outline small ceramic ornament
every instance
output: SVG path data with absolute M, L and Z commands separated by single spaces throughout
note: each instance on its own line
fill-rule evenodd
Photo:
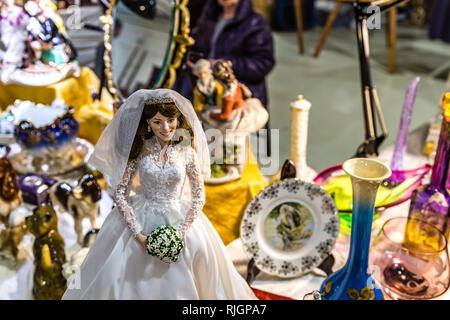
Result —
M 76 50 L 64 34 L 64 26 L 60 24 L 60 17 L 52 10 L 42 1 L 29 1 L 25 3 L 24 8 L 30 19 L 27 28 L 29 34 L 28 45 L 31 59 L 27 59 L 29 64 L 35 64 L 39 60 L 45 63 L 58 66 L 69 62 L 76 59 Z
M 198 115 L 208 110 L 213 106 L 222 107 L 222 101 L 223 87 L 220 82 L 216 81 L 212 73 L 211 65 L 209 61 L 205 59 L 200 59 L 195 65 L 195 70 L 194 72 L 198 79 L 196 83 L 196 87 L 194 89 L 194 98 L 193 105 L 195 110 Z
M 33 249 L 35 270 L 34 275 L 33 295 L 36 300 L 60 300 L 66 289 L 66 280 L 62 274 L 62 266 L 66 261 L 64 246 L 64 241 L 57 229 L 58 219 L 55 211 L 51 205 L 47 204 L 38 207 L 33 211 L 33 215 L 26 218 L 26 223 L 28 228 L 35 237 Z
M 16 226 L 13 222 L 15 220 L 11 218 L 11 213 L 15 210 L 22 206 L 23 203 L 21 190 L 20 190 L 15 171 L 10 162 L 5 155 L 0 156 L 0 237 L 0 251 L 9 250 L 15 258 L 17 258 L 18 246 L 23 237 L 23 226 L 18 222 Z
M 101 188 L 94 176 L 90 174 L 86 174 L 79 179 L 76 187 L 71 186 L 65 182 L 58 183 L 53 186 L 50 191 L 50 198 L 53 205 L 58 206 L 60 212 L 67 212 L 71 214 L 75 221 L 75 231 L 77 234 L 77 240 L 80 246 L 83 242 L 82 222 L 84 218 L 89 218 L 93 229 L 99 228 L 98 227 L 96 220 L 99 214 L 99 201 L 101 198 Z
M 291 138 L 290 159 L 295 163 L 297 172 L 296 177 L 302 180 L 308 181 L 312 181 L 317 174 L 313 169 L 308 166 L 306 161 L 307 151 L 307 140 L 308 132 L 309 112 L 311 107 L 311 103 L 299 95 L 296 100 L 290 104 L 292 113 L 291 132 Z
M 201 115 L 202 119 L 206 122 L 207 126 L 218 129 L 225 133 L 228 130 L 241 132 L 249 134 L 263 128 L 267 122 L 269 116 L 267 110 L 262 106 L 260 99 L 252 98 L 252 94 L 247 86 L 239 82 L 235 76 L 232 67 L 231 61 L 217 61 L 213 68 L 213 74 L 216 81 L 220 82 L 224 89 L 222 96 L 222 101 L 220 110 L 211 110 Z
M 83 246 L 76 252 L 71 256 L 69 261 L 63 265 L 63 274 L 66 279 L 70 283 L 72 279 L 81 266 L 89 251 L 90 247 L 93 243 L 100 229 L 91 229 L 85 236 L 83 242 Z

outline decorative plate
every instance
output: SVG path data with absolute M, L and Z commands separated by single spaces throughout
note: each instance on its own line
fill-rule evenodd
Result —
M 211 177 L 209 178 L 205 178 L 204 181 L 207 185 L 208 184 L 214 185 L 227 183 L 238 179 L 241 177 L 237 168 L 236 167 L 232 167 L 230 166 L 226 175 L 223 176 L 218 178 Z
M 257 267 L 261 270 L 269 274 L 285 278 L 295 277 L 310 272 L 322 262 L 333 248 L 339 232 L 339 222 L 336 205 L 329 195 L 318 185 L 297 179 L 286 179 L 268 186 L 257 195 L 249 204 L 244 214 L 240 229 L 240 233 L 244 249 L 249 258 L 253 258 Z
M 25 69 L 11 68 L 0 70 L 0 78 L 2 83 L 9 84 L 20 84 L 26 86 L 45 86 L 50 85 L 70 77 L 78 77 L 80 74 L 80 67 L 74 63 L 67 63 L 56 68 L 43 64 Z
M 94 146 L 88 141 L 77 137 L 72 144 L 67 146 L 66 152 L 64 153 L 64 157 L 55 157 L 39 158 L 30 153 L 26 149 L 22 149 L 17 143 L 11 145 L 12 150 L 10 159 L 14 168 L 19 174 L 24 175 L 28 173 L 32 173 L 49 176 L 61 175 L 74 170 L 82 166 L 88 159 L 94 150 Z

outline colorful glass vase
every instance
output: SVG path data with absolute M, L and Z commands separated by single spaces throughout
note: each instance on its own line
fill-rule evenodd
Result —
M 375 202 L 377 191 L 382 181 L 390 177 L 391 171 L 389 167 L 377 160 L 362 158 L 356 158 L 345 161 L 343 165 L 343 169 L 350 177 L 352 182 L 353 198 L 352 224 L 349 256 L 345 266 L 325 279 L 320 288 L 322 299 L 327 300 L 383 300 L 382 291 L 376 287 L 368 268 L 368 263 L 371 234 Z
M 443 103 L 443 117 L 440 134 L 431 176 L 430 183 L 417 188 L 412 195 L 409 213 L 409 217 L 416 219 L 423 220 L 437 227 L 440 231 L 444 233 L 448 240 L 450 236 L 450 219 L 449 215 L 450 201 L 450 196 L 446 185 L 448 180 L 450 161 L 450 116 L 448 110 L 450 110 L 450 92 L 444 96 Z

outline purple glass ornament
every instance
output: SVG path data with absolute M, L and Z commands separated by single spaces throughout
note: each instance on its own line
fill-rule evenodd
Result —
M 398 132 L 394 150 L 390 165 L 392 172 L 391 177 L 386 180 L 385 186 L 395 186 L 401 183 L 406 179 L 405 175 L 403 171 L 403 159 L 406 151 L 408 135 L 412 112 L 414 105 L 417 89 L 420 79 L 418 76 L 413 81 L 409 83 L 406 93 Z
M 448 239 L 450 234 L 450 222 L 449 218 L 450 196 L 446 188 L 447 174 L 449 172 L 450 154 L 450 118 L 444 117 L 442 123 L 441 130 L 431 177 L 430 184 L 422 186 L 412 193 L 409 217 L 423 220 L 438 227 Z

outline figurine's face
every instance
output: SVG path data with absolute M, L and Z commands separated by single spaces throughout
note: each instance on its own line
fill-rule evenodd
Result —
M 211 75 L 211 70 L 205 67 L 198 69 L 197 74 L 200 80 L 203 82 L 207 81 L 208 77 L 209 79 Z
M 153 118 L 147 120 L 148 123 L 152 131 L 158 139 L 159 141 L 164 142 L 169 142 L 172 138 L 177 128 L 178 122 L 177 118 L 169 118 L 165 116 L 158 112 Z
M 239 0 L 218 0 L 218 4 L 223 7 L 228 7 L 237 6 L 237 5 L 239 2 Z
M 58 222 L 56 213 L 51 205 L 44 205 L 38 207 L 33 211 L 33 215 L 26 217 L 26 224 L 29 231 L 34 235 L 38 237 L 47 234 L 51 230 L 57 230 L 57 222 Z

